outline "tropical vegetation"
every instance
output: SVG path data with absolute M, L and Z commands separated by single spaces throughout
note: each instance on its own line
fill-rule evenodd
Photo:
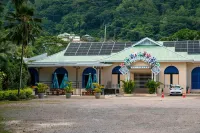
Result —
M 77 34 L 82 35 L 88 34 L 103 41 L 105 25 L 107 26 L 107 38 L 111 40 L 126 41 L 137 41 L 147 36 L 156 40 L 160 40 L 162 38 L 168 37 L 180 30 L 188 28 L 188 29 L 198 31 L 200 30 L 200 0 L 189 0 L 185 1 L 181 0 L 166 0 L 168 1 L 160 0 L 98 0 L 44 0 L 29 0 L 29 5 L 36 8 L 35 13 L 37 17 L 43 18 L 42 26 L 44 30 L 44 35 L 57 35 L 64 32 Z M 8 0 L 3 0 L 5 5 L 5 13 L 12 9 L 13 7 L 12 3 Z M 184 38 L 175 38 L 180 40 Z
M 134 92 L 135 86 L 135 82 L 132 80 L 124 81 L 126 80 L 121 80 L 123 83 L 122 87 L 123 91 L 127 94 L 132 94 Z
M 17 101 L 17 100 L 30 99 L 32 98 L 32 94 L 33 90 L 30 88 L 23 88 L 25 89 L 21 89 L 20 95 L 18 97 L 18 91 L 16 90 L 6 90 L 2 91 L 1 89 L 0 93 L 0 101 L 4 100 Z
M 47 84 L 41 83 L 37 83 L 37 92 L 40 93 L 45 93 L 48 88 L 49 90 L 49 86 Z
M 68 93 L 72 93 L 74 89 L 73 90 L 72 83 L 73 82 L 67 82 L 67 86 L 65 88 L 65 92 Z
M 98 83 L 93 83 L 94 88 L 94 92 L 97 93 L 101 93 L 103 88 L 105 87 L 103 86 Z
M 20 62 L 20 75 L 19 80 L 20 78 L 19 84 L 18 95 L 19 95 L 21 87 L 22 87 L 22 76 L 23 62 L 24 52 L 24 48 L 26 48 L 29 43 L 34 41 L 35 40 L 35 36 L 39 34 L 41 28 L 40 27 L 38 23 L 42 22 L 41 21 L 40 19 L 34 17 L 34 9 L 31 7 L 29 7 L 26 0 L 12 0 L 12 3 L 13 1 L 15 7 L 15 11 L 13 12 L 8 12 L 8 14 L 6 17 L 7 23 L 6 27 L 8 28 L 8 33 L 6 38 L 9 40 L 10 40 L 18 45 L 21 45 L 22 48 Z
M 66 32 L 82 36 L 88 34 L 95 38 L 94 41 L 103 41 L 105 27 L 107 30 L 106 35 L 107 41 L 137 41 L 144 37 L 149 37 L 156 40 L 161 40 L 165 41 L 170 40 L 189 40 L 200 39 L 200 0 L 189 0 L 185 1 L 181 0 L 170 0 L 166 1 L 154 0 L 103 0 L 98 1 L 92 0 L 13 0 L 1 0 L 0 3 L 0 72 L 1 74 L 0 89 L 5 90 L 18 88 L 18 89 L 26 87 L 29 82 L 30 77 L 27 66 L 23 63 L 22 57 L 30 57 L 44 53 L 53 54 L 65 49 L 68 43 L 57 37 L 57 35 Z M 6 74 L 2 79 L 2 73 Z M 127 88 L 126 92 L 129 93 Z
M 158 87 L 162 84 L 161 83 L 153 80 L 148 80 L 146 84 L 144 85 L 150 90 L 148 90 L 150 94 L 152 94 L 156 92 Z

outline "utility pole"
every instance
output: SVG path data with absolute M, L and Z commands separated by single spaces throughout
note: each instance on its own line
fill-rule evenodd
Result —
M 106 42 L 106 25 L 105 25 L 104 38 L 104 42 Z

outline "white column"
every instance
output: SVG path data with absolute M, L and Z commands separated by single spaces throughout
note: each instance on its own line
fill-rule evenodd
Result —
M 153 73 L 154 77 L 154 81 L 156 81 L 156 75 L 154 74 Z

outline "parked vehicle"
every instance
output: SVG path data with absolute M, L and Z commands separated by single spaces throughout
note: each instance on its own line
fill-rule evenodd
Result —
M 180 85 L 170 85 L 170 95 L 182 95 L 183 94 L 182 89 Z

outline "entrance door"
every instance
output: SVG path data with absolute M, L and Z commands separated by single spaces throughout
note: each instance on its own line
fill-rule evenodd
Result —
M 135 92 L 138 93 L 148 93 L 148 88 L 145 87 L 145 85 L 150 78 L 151 80 L 151 73 L 144 74 L 142 73 L 134 73 L 134 81 L 136 85 Z

